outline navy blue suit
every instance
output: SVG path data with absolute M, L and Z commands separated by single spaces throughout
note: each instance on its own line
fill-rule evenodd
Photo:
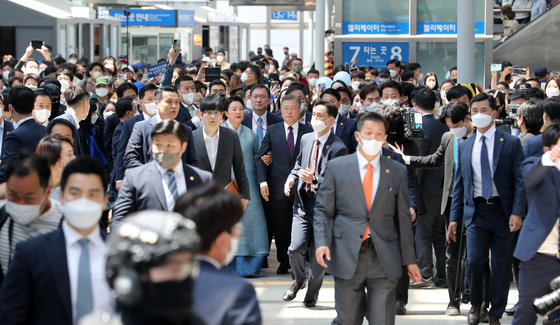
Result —
M 2 142 L 2 147 L 3 149 L 6 139 L 7 135 L 13 131 L 13 125 L 12 123 L 5 120 L 4 119 L 4 124 Z M 1 156 L 1 151 L 0 153 L 0 158 Z
M 264 125 L 269 127 L 272 125 L 283 121 L 281 115 L 274 114 L 274 113 L 269 111 L 268 113 L 267 111 L 267 120 L 263 121 Z M 253 126 L 253 114 L 251 113 L 245 113 L 244 118 L 242 122 L 242 124 L 246 126 L 252 130 Z
M 74 145 L 74 152 L 76 156 L 83 155 L 89 155 L 89 150 L 87 150 L 81 138 L 79 130 L 79 124 L 76 124 L 74 117 L 68 112 L 67 112 L 55 118 L 58 119 L 64 119 L 70 122 L 74 125 L 75 131 L 73 135 Z M 116 127 L 117 124 L 113 125 Z M 118 123 L 118 119 L 117 117 L 117 121 Z M 110 126 L 105 126 L 108 127 Z
M 356 151 L 357 142 L 354 134 L 356 130 L 357 123 L 355 119 L 347 118 L 339 115 L 336 127 L 336 131 L 335 133 L 344 143 L 348 150 L 350 154 Z
M 114 163 L 114 170 L 115 181 L 123 180 L 125 172 L 124 159 L 124 155 L 126 151 L 127 146 L 135 124 L 139 122 L 144 120 L 144 114 L 139 114 L 127 120 L 123 123 L 120 131 L 119 140 L 116 145 L 117 150 Z
M 20 126 L 8 134 L 4 133 L 1 161 L 2 161 L 2 167 L 0 173 L 0 183 L 7 181 L 5 173 L 5 165 L 11 157 L 21 152 L 26 151 L 34 154 L 37 145 L 41 138 L 43 138 L 46 134 L 46 128 L 32 118 L 25 121 L 19 125 Z
M 253 287 L 249 282 L 226 270 L 217 269 L 209 262 L 202 260 L 200 262 L 200 272 L 195 281 L 193 296 L 194 302 L 193 311 L 204 320 L 206 324 L 225 325 L 262 325 L 261 315 L 255 291 Z
M 118 114 L 111 114 L 104 120 L 103 131 L 103 142 L 105 150 L 105 155 L 110 164 L 114 164 L 115 150 L 114 152 L 115 146 L 114 139 L 113 135 L 117 127 L 121 122 L 117 115 Z
M 462 215 L 467 234 L 467 272 L 471 289 L 471 305 L 478 305 L 482 303 L 482 285 L 484 274 L 484 268 L 488 260 L 488 250 L 491 249 L 492 256 L 491 267 L 491 282 L 490 299 L 492 307 L 488 314 L 501 318 L 506 305 L 511 277 L 511 270 L 513 237 L 509 229 L 509 219 L 512 214 L 523 216 L 526 210 L 526 200 L 521 167 L 523 159 L 522 148 L 519 139 L 497 129 L 494 138 L 492 177 L 499 196 L 497 202 L 490 204 L 479 199 L 475 201 L 474 194 L 473 174 L 471 158 L 477 131 L 473 132 L 467 139 L 460 143 L 459 148 L 456 178 L 452 201 L 450 220 L 458 222 Z
M 533 157 L 540 157 L 542 156 L 544 152 L 543 153 L 544 144 L 542 138 L 542 134 L 540 134 L 536 136 L 527 140 L 524 145 L 523 148 L 524 157 L 526 158 Z
M 180 103 L 180 107 L 177 115 L 175 119 L 180 122 L 188 126 L 193 130 L 195 130 L 196 126 L 191 122 L 192 118 L 185 105 L 181 102 Z

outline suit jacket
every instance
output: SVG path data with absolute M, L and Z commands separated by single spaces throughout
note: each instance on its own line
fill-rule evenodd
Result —
M 291 158 L 289 154 L 286 137 L 286 131 L 284 127 L 284 123 L 279 123 L 269 126 L 268 131 L 262 141 L 259 150 L 255 156 L 255 160 L 257 172 L 257 183 L 268 182 L 269 194 L 272 198 L 281 199 L 285 197 L 284 190 L 284 185 L 288 176 L 295 165 L 300 148 L 300 140 L 303 134 L 312 132 L 312 128 L 299 122 L 298 131 L 295 141 L 294 152 Z M 267 166 L 262 162 L 261 157 L 270 151 L 272 152 L 272 160 L 271 164 Z
M 2 147 L 3 149 L 6 139 L 7 135 L 11 133 L 12 132 L 14 128 L 12 123 L 5 120 L 4 119 L 4 124 L 2 142 Z M 0 153 L 0 158 L 1 156 L 1 151 Z
M 264 121 L 268 128 L 270 128 L 270 126 L 283 121 L 282 117 L 269 111 L 267 113 L 267 121 Z M 244 118 L 242 122 L 242 124 L 246 126 L 252 130 L 253 124 L 253 117 L 252 113 L 245 113 Z
M 525 158 L 534 157 L 540 157 L 542 156 L 544 152 L 543 153 L 544 144 L 542 138 L 542 134 L 541 134 L 526 140 L 525 145 L 524 143 L 523 150 L 524 156 Z
M 124 157 L 125 152 L 135 124 L 139 122 L 144 120 L 144 114 L 139 114 L 127 120 L 123 124 L 120 132 L 119 139 L 116 145 L 117 147 L 117 151 L 115 157 L 114 165 L 114 169 L 115 181 L 123 180 L 125 172 Z
M 127 145 L 124 157 L 124 167 L 127 169 L 140 166 L 147 163 L 153 159 L 152 150 L 151 132 L 157 124 L 156 115 L 148 120 L 136 123 Z M 183 124 L 187 133 L 188 138 L 187 143 L 187 149 L 182 156 L 182 162 L 191 165 L 198 166 L 197 156 L 191 128 Z
M 104 120 L 103 131 L 103 142 L 105 150 L 105 155 L 110 163 L 114 163 L 113 158 L 115 153 L 113 149 L 114 145 L 113 136 L 116 129 L 120 123 L 120 121 L 117 114 L 111 114 Z
M 545 166 L 542 165 L 542 158 L 536 157 L 528 157 L 523 164 L 523 172 L 527 194 L 528 204 L 528 212 L 520 232 L 516 248 L 514 254 L 516 258 L 524 262 L 529 261 L 536 253 L 553 228 L 560 215 L 560 193 L 558 189 L 560 186 L 560 173 L 555 167 Z
M 519 139 L 497 129 L 494 137 L 493 162 L 493 181 L 499 194 L 502 207 L 507 218 L 513 214 L 524 216 L 526 211 L 526 202 L 524 184 L 522 174 L 523 153 Z M 475 210 L 473 176 L 471 158 L 477 131 L 474 131 L 467 139 L 460 143 L 458 155 L 457 174 L 453 194 L 450 221 L 459 221 L 462 215 L 465 226 L 469 226 L 474 216 Z
M 128 169 L 125 174 L 124 180 L 116 202 L 114 207 L 111 225 L 113 229 L 132 212 L 153 209 L 167 211 L 168 209 L 165 194 L 163 189 L 161 176 L 156 161 L 152 161 L 144 165 L 134 168 Z M 211 181 L 212 175 L 208 172 L 192 166 L 183 163 L 184 174 L 186 183 L 187 191 L 191 190 L 197 186 Z
M 339 115 L 336 128 L 336 135 L 344 142 L 350 154 L 356 151 L 357 142 L 355 138 L 354 133 L 356 130 L 357 123 L 355 119 L 347 118 Z
M 410 207 L 417 208 L 416 199 L 416 183 L 414 177 L 410 172 L 408 168 L 407 169 L 408 190 L 410 201 Z M 383 147 L 381 153 L 381 154 L 388 159 L 391 159 L 401 164 L 406 167 L 406 165 L 401 155 L 387 148 Z
M 246 174 L 243 154 L 237 132 L 231 129 L 219 126 L 219 138 L 215 166 L 213 170 L 212 168 L 205 145 L 203 128 L 199 128 L 193 132 L 194 142 L 195 147 L 198 154 L 197 158 L 201 169 L 211 172 L 213 175 L 213 179 L 224 186 L 231 182 L 232 178 L 232 166 L 237 185 L 241 196 L 246 199 L 250 199 L 250 192 L 248 179 Z
M 46 128 L 37 122 L 33 118 L 23 122 L 14 130 L 8 134 L 4 134 L 1 159 L 2 163 L 2 167 L 0 173 L 0 184 L 8 180 L 5 174 L 5 167 L 10 158 L 19 153 L 25 151 L 32 153 L 34 153 L 37 145 L 41 138 L 43 138 L 46 134 Z
M 79 124 L 76 123 L 73 116 L 68 112 L 65 113 L 57 117 L 56 119 L 63 119 L 67 120 L 73 124 L 75 128 L 75 131 L 73 135 L 75 156 L 83 155 L 89 155 L 89 150 L 87 150 L 85 145 L 82 140 L 79 131 Z M 118 122 L 118 117 L 117 120 Z
M 330 247 L 331 261 L 327 261 L 328 266 L 327 271 L 337 277 L 350 280 L 355 272 L 364 231 L 368 223 L 374 247 L 384 271 L 383 276 L 395 281 L 400 278 L 403 265 L 413 264 L 416 262 L 410 212 L 406 166 L 380 155 L 380 179 L 370 212 L 366 204 L 360 174 L 357 153 L 333 159 L 327 163 L 325 176 L 321 187 L 318 192 L 314 213 L 314 234 L 316 247 L 325 246 Z
M 185 105 L 181 102 L 180 103 L 180 107 L 177 115 L 175 119 L 180 122 L 190 127 L 191 127 L 192 130 L 197 130 L 196 126 L 192 123 L 192 118 Z
M 200 264 L 200 272 L 195 281 L 193 296 L 194 302 L 193 311 L 204 320 L 206 324 L 221 325 L 262 325 L 261 315 L 255 291 L 253 287 L 250 283 L 229 271 L 217 269 L 210 263 L 201 259 Z

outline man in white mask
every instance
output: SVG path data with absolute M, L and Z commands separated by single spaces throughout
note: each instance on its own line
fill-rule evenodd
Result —
M 262 318 L 254 288 L 250 283 L 234 274 L 223 269 L 235 256 L 239 239 L 243 229 L 241 218 L 243 214 L 243 208 L 239 197 L 223 189 L 223 186 L 212 183 L 202 186 L 180 197 L 175 207 L 175 211 L 192 220 L 196 223 L 196 229 L 201 239 L 200 252 L 196 258 L 200 261 L 200 272 L 195 281 L 193 297 L 194 301 L 193 311 L 208 324 L 262 324 Z
M 327 164 L 327 170 L 317 197 L 314 213 L 314 233 L 316 249 L 315 256 L 318 263 L 334 276 L 335 286 L 335 308 L 337 315 L 333 323 L 340 324 L 362 324 L 364 316 L 386 324 L 393 324 L 395 320 L 395 289 L 405 264 L 412 281 L 419 281 L 421 274 L 416 263 L 412 230 L 406 166 L 381 155 L 381 149 L 386 140 L 388 125 L 384 117 L 374 112 L 367 112 L 359 118 L 355 136 L 360 146 L 355 154 L 349 155 L 332 160 Z
M 386 65 L 388 70 L 389 70 L 391 80 L 400 81 L 400 77 L 402 70 L 402 65 L 400 61 L 396 59 L 392 59 L 388 61 Z
M 304 308 L 315 307 L 323 280 L 324 270 L 314 258 L 313 225 L 312 221 L 316 195 L 321 186 L 326 170 L 326 165 L 329 160 L 348 154 L 348 150 L 343 142 L 333 133 L 332 126 L 338 114 L 338 109 L 334 104 L 321 99 L 313 108 L 313 115 L 311 123 L 314 132 L 303 135 L 301 139 L 300 152 L 294 168 L 287 179 L 284 188 L 285 195 L 290 197 L 290 191 L 296 180 L 298 184 L 294 187 L 295 200 L 291 239 L 291 243 L 288 250 L 294 281 L 283 297 L 283 301 L 290 301 L 294 299 L 306 280 L 309 273 L 308 288 L 302 304 Z M 309 265 L 305 266 L 308 259 Z M 326 89 L 333 91 L 337 91 L 332 89 Z
M 45 319 L 57 324 L 77 324 L 82 317 L 94 311 L 114 313 L 114 298 L 105 279 L 105 251 L 104 232 L 99 225 L 99 221 L 106 207 L 108 178 L 104 165 L 96 159 L 89 157 L 78 157 L 70 162 L 64 170 L 61 180 L 61 200 L 64 220 L 58 229 L 45 235 L 30 240 L 17 246 L 10 268 L 3 283 L 0 299 L 2 306 L 0 322 L 4 324 L 29 322 L 34 323 L 41 322 Z
M 402 88 L 399 83 L 393 80 L 391 80 L 382 84 L 379 90 L 381 98 L 380 102 L 382 104 L 397 105 L 397 107 L 400 103 L 402 92 Z
M 48 185 L 50 176 L 50 167 L 44 159 L 28 154 L 19 154 L 11 159 L 6 167 L 7 180 L 7 199 L 5 208 L 0 209 L 0 223 L 0 263 L 2 267 L 1 272 L 5 276 L 18 243 L 48 232 L 55 230 L 58 226 L 62 217 L 62 210 L 58 202 L 49 199 L 51 187 Z
M 180 105 L 180 110 L 177 118 L 179 122 L 186 123 L 190 121 L 193 129 L 200 127 L 202 124 L 202 115 L 198 108 L 194 103 L 197 91 L 193 78 L 189 76 L 179 76 L 175 81 L 175 87 L 179 95 Z
M 354 135 L 356 128 L 356 120 L 354 119 L 344 117 L 343 113 L 348 114 L 349 104 L 342 104 L 342 95 L 341 88 L 335 89 L 329 88 L 320 93 L 320 99 L 329 102 L 334 105 L 337 109 L 338 114 L 336 115 L 334 123 L 332 124 L 332 128 L 336 136 L 340 138 L 346 146 L 349 153 L 354 153 L 356 146 Z

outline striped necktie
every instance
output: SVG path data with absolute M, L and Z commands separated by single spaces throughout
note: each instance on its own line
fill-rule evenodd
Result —
M 166 199 L 167 199 L 167 206 L 169 211 L 172 211 L 176 200 L 178 196 L 177 186 L 176 179 L 174 175 L 174 171 L 172 169 L 168 169 L 165 173 L 167 176 L 167 187 L 169 191 L 169 194 Z

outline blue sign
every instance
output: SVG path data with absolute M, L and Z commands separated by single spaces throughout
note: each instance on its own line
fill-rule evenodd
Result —
M 378 68 L 386 68 L 386 63 L 393 58 L 402 61 L 409 61 L 409 42 L 343 42 L 342 47 L 342 64 L 348 63 L 352 65 L 354 62 L 356 66 L 363 65 L 372 66 Z
M 271 19 L 276 20 L 298 21 L 298 16 L 297 11 L 273 11 L 271 14 Z
M 417 22 L 417 34 L 457 34 L 457 22 Z M 475 22 L 475 34 L 485 34 L 485 22 Z
M 178 10 L 178 14 L 177 25 L 182 27 L 187 26 L 194 26 L 194 22 L 195 12 L 194 10 Z
M 162 62 L 162 63 L 147 67 L 146 69 L 148 72 L 148 74 L 144 77 L 148 78 L 151 78 L 156 77 L 165 72 L 167 66 L 167 62 Z
M 128 18 L 128 22 L 129 26 L 176 26 L 176 10 L 150 10 L 134 9 L 130 9 L 131 14 Z M 122 26 L 126 26 L 127 18 L 124 14 L 124 10 L 120 9 L 110 9 L 110 15 L 117 18 L 121 19 Z
M 343 34 L 409 34 L 409 22 L 343 22 Z

